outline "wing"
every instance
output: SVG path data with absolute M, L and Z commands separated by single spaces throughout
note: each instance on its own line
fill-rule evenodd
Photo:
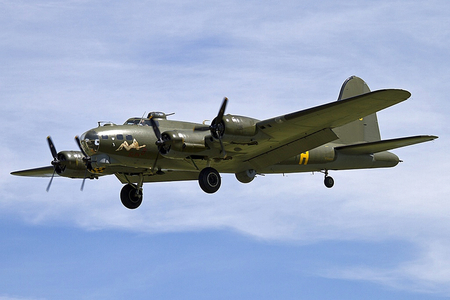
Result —
M 11 171 L 11 175 L 21 176 L 34 177 L 52 177 L 52 176 L 54 172 L 54 168 L 53 166 L 49 166 L 47 167 L 43 167 L 31 169 L 23 170 L 12 172 Z M 55 173 L 55 177 L 59 174 Z
M 411 95 L 408 91 L 396 89 L 389 89 L 385 90 L 380 90 L 300 111 L 258 122 L 256 125 L 259 131 L 270 137 L 267 140 L 261 141 L 255 150 L 245 155 L 242 162 L 246 163 L 246 167 L 251 167 L 257 170 L 264 167 L 278 163 L 288 158 L 296 155 L 337 139 L 339 139 L 332 129 L 346 124 L 408 99 Z

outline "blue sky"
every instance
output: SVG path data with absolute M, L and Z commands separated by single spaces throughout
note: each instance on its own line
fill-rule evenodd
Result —
M 450 219 L 448 161 L 448 105 L 450 12 L 448 1 L 323 1 L 314 4 L 309 1 L 125 1 L 0 1 L 0 88 L 3 167 L 0 176 L 0 300 L 69 299 L 237 299 L 440 299 L 450 297 Z M 333 101 L 337 98 L 342 81 L 353 74 L 365 79 L 371 89 L 400 88 L 411 91 L 411 99 L 377 114 L 383 139 L 420 134 L 439 135 L 436 141 L 396 150 L 403 162 L 394 169 L 333 172 L 336 187 L 325 189 L 322 174 L 298 174 L 259 177 L 248 185 L 239 184 L 233 175 L 223 175 L 222 189 L 214 195 L 205 195 L 195 182 L 145 184 L 143 205 L 136 211 L 126 210 L 119 201 L 120 182 L 114 177 L 85 182 L 84 192 L 80 192 L 81 181 L 56 178 L 49 193 L 45 193 L 48 179 L 12 177 L 10 171 L 48 165 L 52 159 L 45 138 L 51 135 L 58 151 L 77 149 L 73 137 L 97 125 L 97 121 L 120 122 L 153 110 L 177 113 L 170 118 L 198 122 L 214 117 L 224 96 L 230 99 L 227 112 L 263 119 Z

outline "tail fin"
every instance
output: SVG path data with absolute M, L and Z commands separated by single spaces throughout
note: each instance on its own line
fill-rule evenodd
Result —
M 343 144 L 352 144 L 364 142 L 369 142 L 380 141 L 381 139 L 376 113 L 352 122 L 343 126 L 336 128 L 333 130 L 340 139 L 335 142 Z M 371 92 L 368 86 L 361 78 L 354 76 L 350 76 L 343 84 L 339 94 L 338 101 Z

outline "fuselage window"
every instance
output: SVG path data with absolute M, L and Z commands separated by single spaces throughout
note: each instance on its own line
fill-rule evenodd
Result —
M 132 139 L 133 141 L 133 137 L 131 135 L 127 135 L 126 138 L 126 139 L 131 141 Z
M 102 139 L 107 140 L 108 139 L 108 135 L 102 135 Z
M 123 135 L 122 134 L 118 134 L 117 137 L 118 140 L 123 140 Z

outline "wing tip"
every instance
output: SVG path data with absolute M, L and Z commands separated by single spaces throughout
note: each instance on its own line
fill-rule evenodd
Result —
M 14 171 L 10 172 L 11 175 L 15 176 L 34 177 L 51 177 L 54 171 L 54 167 L 52 166 L 46 166 L 48 167 L 43 167 L 31 169 Z
M 415 136 L 415 138 L 420 139 L 424 142 L 432 141 L 439 138 L 438 136 L 432 135 L 417 135 L 419 136 Z

